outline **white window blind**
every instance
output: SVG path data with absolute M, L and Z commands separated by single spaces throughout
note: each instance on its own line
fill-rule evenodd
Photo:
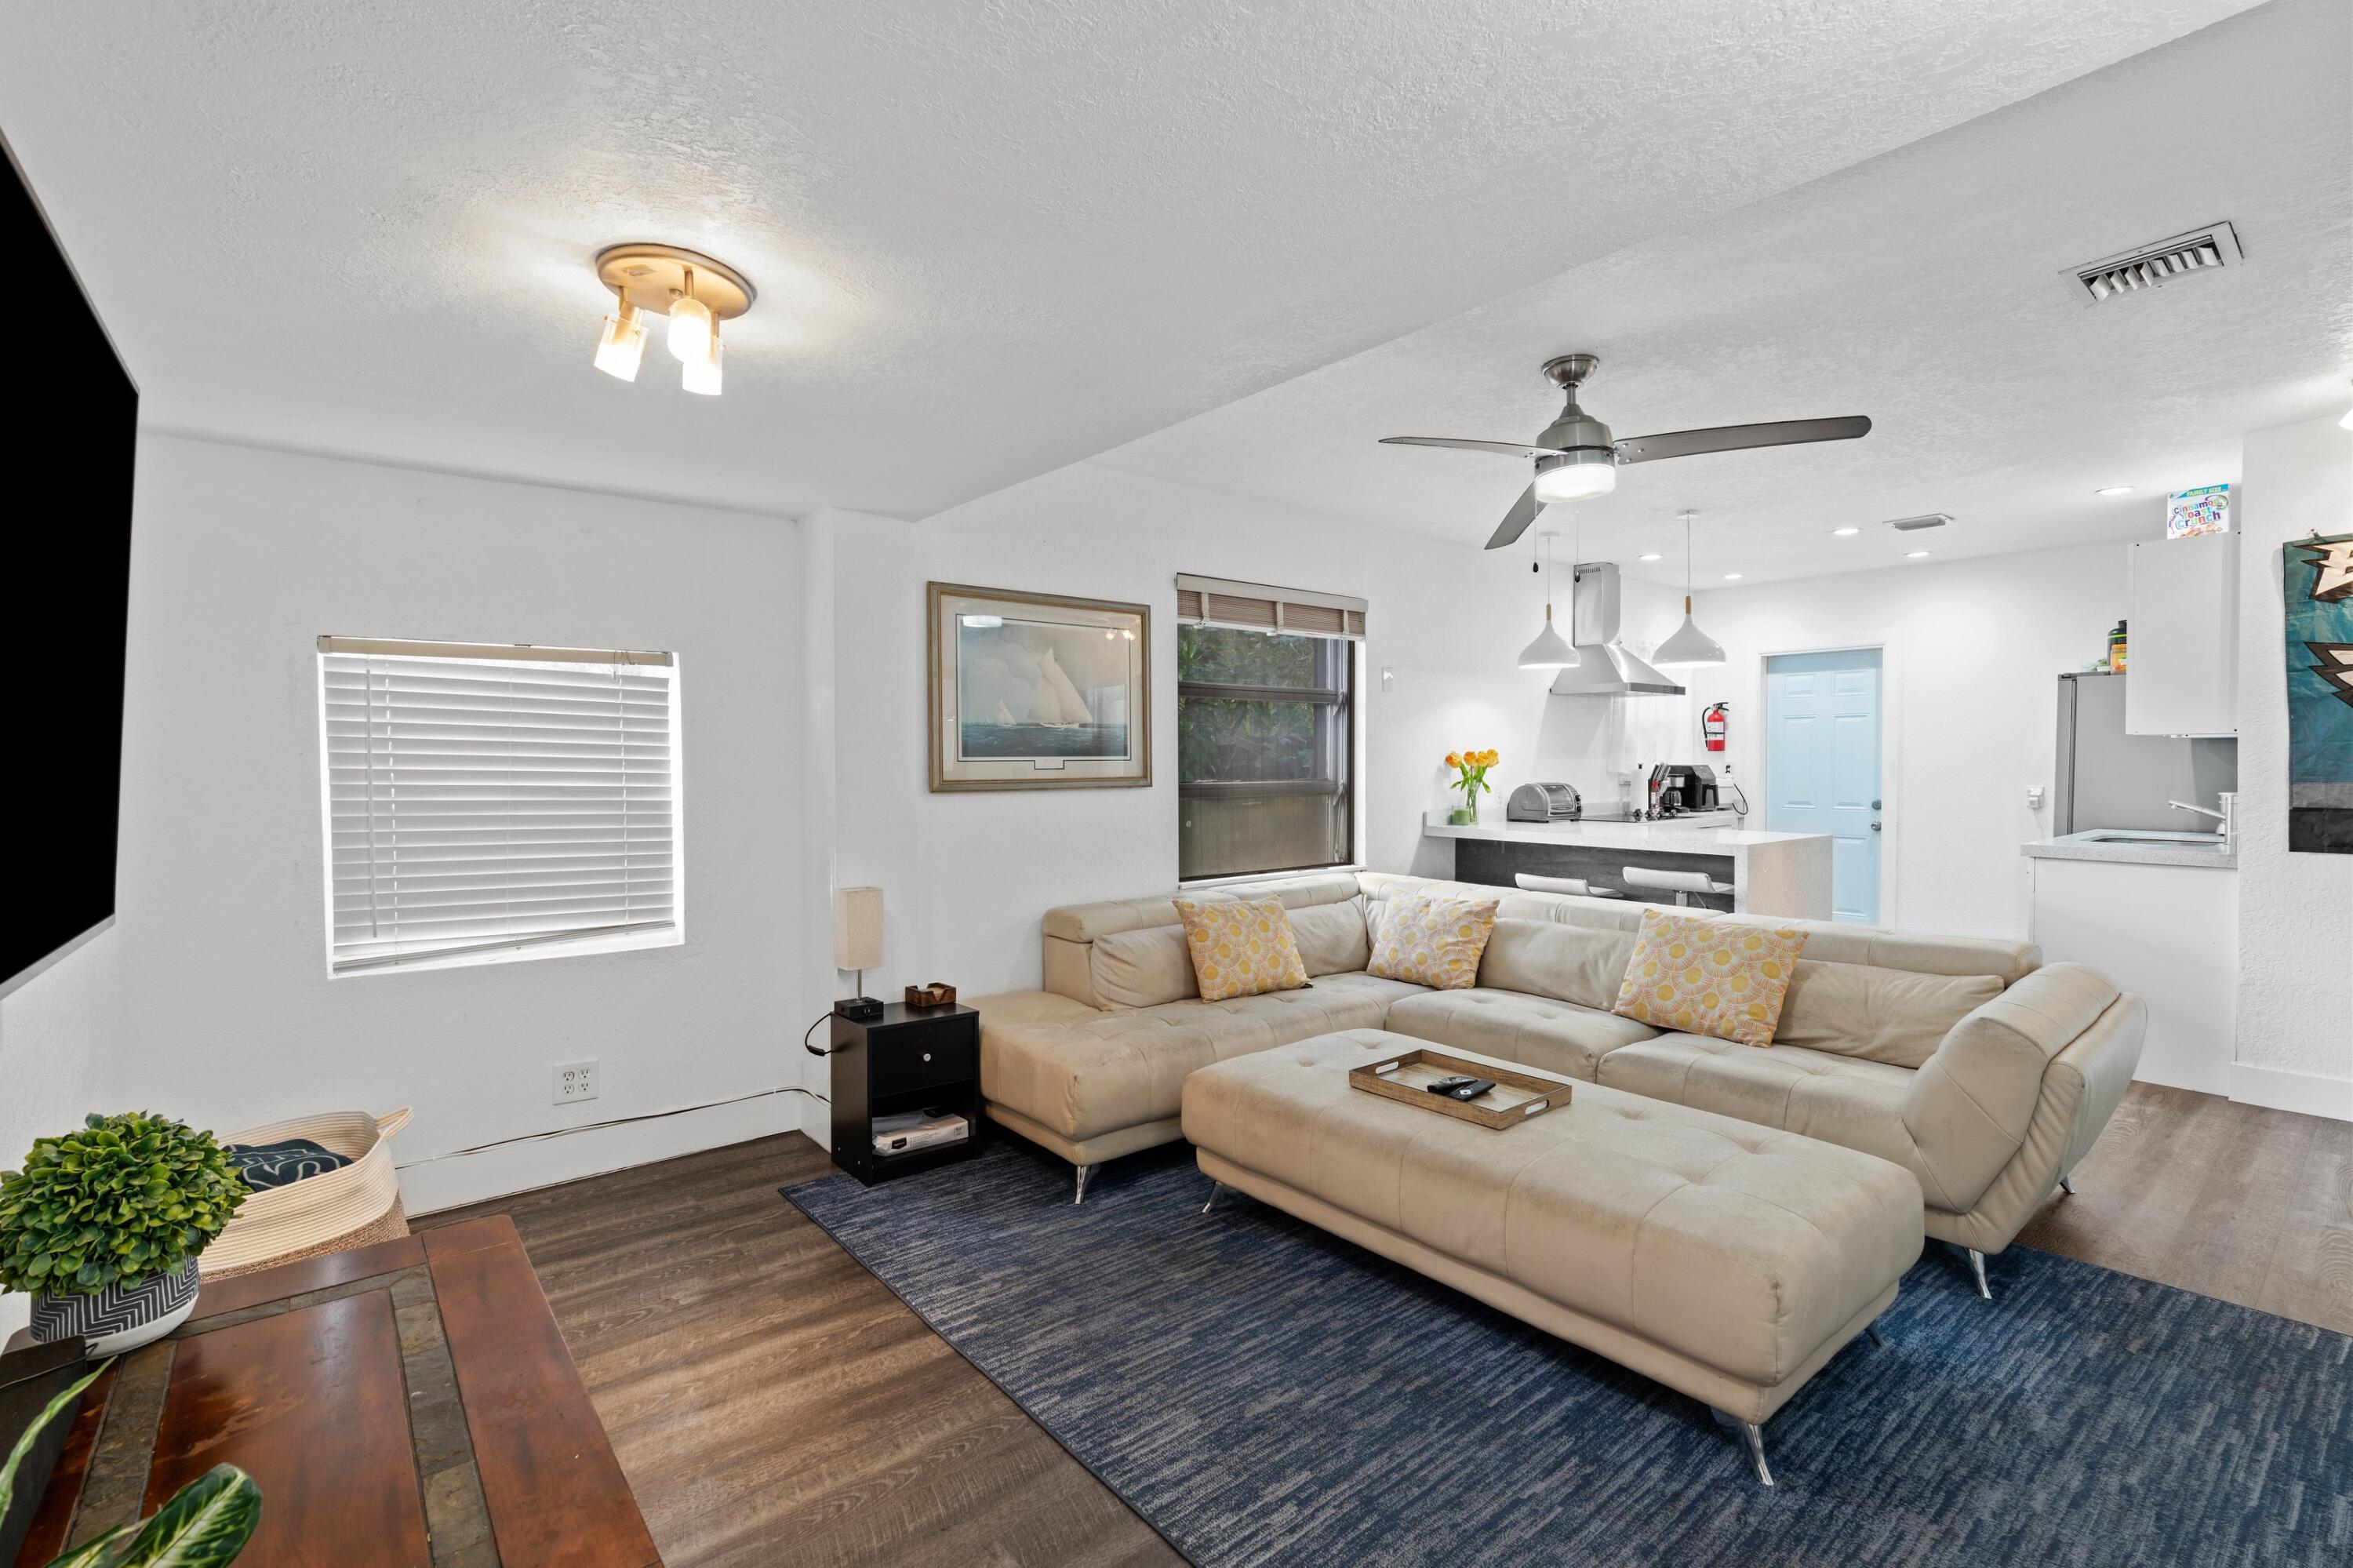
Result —
M 330 883 L 330 965 L 337 974 L 527 948 L 676 938 L 680 902 L 676 666 L 669 654 L 321 638 L 320 656 Z

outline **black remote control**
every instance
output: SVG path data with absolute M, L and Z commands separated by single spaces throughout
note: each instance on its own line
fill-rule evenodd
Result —
M 1424 1086 L 1429 1092 L 1451 1097 L 1466 1086 L 1479 1080 L 1467 1075 L 1454 1075 L 1435 1080 Z
M 1473 1100 L 1496 1086 L 1495 1081 L 1482 1079 L 1471 1079 L 1459 1087 L 1445 1091 L 1448 1097 L 1462 1103 Z

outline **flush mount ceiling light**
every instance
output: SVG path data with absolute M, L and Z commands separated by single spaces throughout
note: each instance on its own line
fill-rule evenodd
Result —
M 1916 559 L 1928 557 L 1932 552 L 1924 549 L 1906 552 L 1906 559 Z
M 1842 526 L 1831 530 L 1834 536 L 1851 536 L 1858 535 L 1860 531 L 1857 526 Z
M 1555 670 L 1578 665 L 1580 661 L 1577 653 L 1555 628 L 1552 616 L 1551 542 L 1556 535 L 1548 530 L 1542 535 L 1545 555 L 1544 569 L 1546 580 L 1546 621 L 1539 633 L 1520 653 L 1517 662 L 1520 668 Z
M 2094 493 L 2097 497 L 2116 497 L 2130 494 L 2133 487 L 2123 485 L 2098 488 Z
M 1657 552 L 1650 552 L 1640 555 L 1639 559 L 1643 562 L 1656 562 L 1662 558 L 1661 554 Z
M 594 360 L 596 368 L 623 380 L 634 380 L 641 361 L 648 314 L 667 316 L 666 343 L 682 367 L 681 385 L 689 392 L 714 396 L 722 391 L 720 323 L 747 313 L 756 295 L 748 280 L 723 262 L 698 252 L 667 245 L 635 243 L 609 247 L 595 259 L 597 278 L 617 295 L 616 311 L 606 318 Z
M 1692 612 L 1691 577 L 1692 532 L 1694 512 L 1687 509 L 1679 514 L 1686 531 L 1686 575 L 1685 618 L 1681 627 L 1659 646 L 1651 662 L 1660 667 L 1681 666 L 1722 665 L 1726 662 L 1724 649 L 1697 627 Z M 1737 577 L 1740 574 L 1733 573 L 1726 577 Z

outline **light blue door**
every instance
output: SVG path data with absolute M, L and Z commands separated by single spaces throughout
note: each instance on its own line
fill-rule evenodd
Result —
M 1878 918 L 1882 830 L 1880 768 L 1881 654 L 1876 649 L 1771 657 L 1767 660 L 1766 826 L 1770 831 L 1829 834 L 1832 840 L 1832 916 L 1838 921 L 1874 925 Z

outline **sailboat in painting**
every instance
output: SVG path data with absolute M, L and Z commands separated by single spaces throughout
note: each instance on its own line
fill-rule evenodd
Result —
M 1037 686 L 1031 703 L 1029 723 L 1053 729 L 1077 729 L 1092 724 L 1093 718 L 1083 698 L 1049 648 L 1040 656 Z

